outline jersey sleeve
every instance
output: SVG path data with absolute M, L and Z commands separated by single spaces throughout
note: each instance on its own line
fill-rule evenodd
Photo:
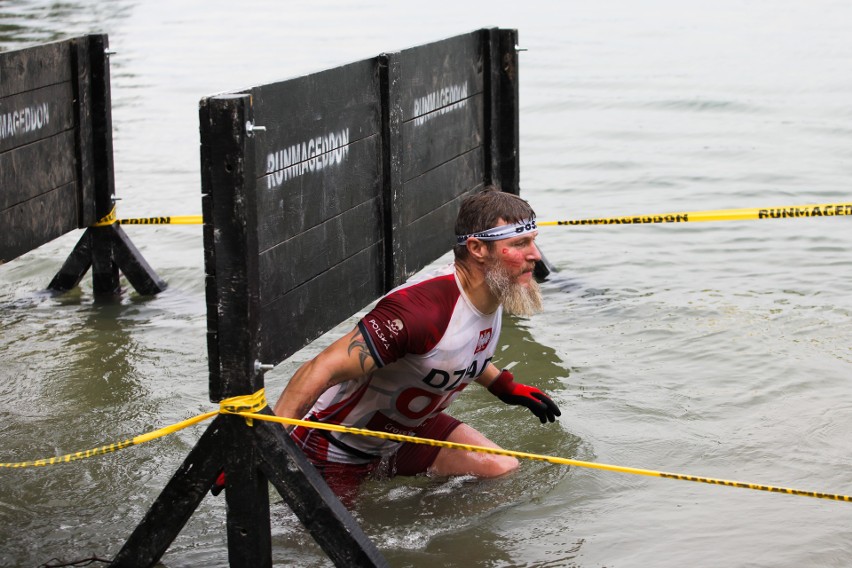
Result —
M 371 311 L 357 323 L 377 365 L 382 367 L 408 354 L 425 354 L 432 350 L 444 334 L 460 294 L 453 275 L 434 279 L 423 283 L 398 289 L 382 299 Z

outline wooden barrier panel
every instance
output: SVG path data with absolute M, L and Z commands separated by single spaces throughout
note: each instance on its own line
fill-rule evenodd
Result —
M 208 98 L 202 101 L 202 135 L 204 198 L 211 392 L 214 401 L 232 395 L 229 385 L 247 373 L 254 376 L 253 362 L 278 363 L 380 295 L 384 291 L 381 111 L 377 58 L 275 84 L 256 87 L 249 91 Z M 223 173 L 218 166 L 224 160 L 240 165 Z M 221 136 L 240 142 L 226 147 L 218 141 Z M 231 300 L 234 296 L 245 298 L 246 306 Z M 245 118 L 235 122 L 229 111 Z
M 402 115 L 399 142 L 401 165 L 401 176 L 394 189 L 398 194 L 395 203 L 395 214 L 392 220 L 396 272 L 393 284 L 399 284 L 416 271 L 453 247 L 453 225 L 461 198 L 485 184 L 484 163 L 484 147 L 487 142 L 484 126 L 486 108 L 485 79 L 485 64 L 490 47 L 483 30 L 437 42 L 408 49 L 390 56 L 398 60 L 397 97 Z
M 254 363 L 275 365 L 445 252 L 453 245 L 453 225 L 462 197 L 490 183 L 502 184 L 504 190 L 517 192 L 517 178 L 501 174 L 506 161 L 517 167 L 517 102 L 515 30 L 486 29 L 277 83 L 205 99 L 202 103 L 202 151 L 224 151 L 221 140 L 243 140 L 223 154 L 205 154 L 202 177 L 204 181 L 211 399 L 235 395 L 227 384 L 242 374 L 255 375 Z M 230 114 L 216 127 L 208 110 L 233 106 L 239 98 L 239 123 Z M 236 308 L 225 298 L 236 296 L 251 304 Z M 223 159 L 235 165 L 227 173 L 218 168 Z M 246 288 L 232 288 L 237 278 Z
M 91 113 L 87 105 L 90 101 L 89 49 L 90 37 L 82 37 L 0 54 L 0 228 L 0 264 L 7 262 L 61 235 L 94 222 L 95 216 L 91 164 Z
M 90 35 L 0 54 L 0 229 L 0 265 L 75 229 L 88 228 L 47 288 L 61 293 L 75 287 L 91 267 L 93 274 L 93 289 L 96 296 L 120 295 L 119 269 L 139 293 L 149 295 L 158 293 L 166 287 L 118 225 L 94 227 L 95 222 L 110 215 L 114 205 L 114 180 L 108 39 L 106 35 Z
M 388 96 L 391 115 L 388 138 L 399 150 L 399 168 L 389 173 L 390 245 L 391 251 L 389 287 L 399 285 L 415 272 L 445 253 L 453 246 L 453 226 L 462 198 L 488 184 L 495 184 L 505 191 L 518 193 L 518 175 L 509 175 L 517 165 L 517 129 L 518 97 L 515 71 L 517 60 L 515 49 L 517 34 L 515 30 L 484 29 L 475 32 L 389 54 Z
M 258 355 L 263 362 L 278 363 L 382 293 L 384 289 L 382 185 L 381 100 L 377 59 L 371 59 L 284 82 L 251 89 L 255 123 L 267 129 L 255 135 L 258 219 L 260 322 Z

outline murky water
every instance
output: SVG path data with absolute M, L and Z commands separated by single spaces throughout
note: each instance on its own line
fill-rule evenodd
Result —
M 319 2 L 100 1 L 21 1 L 0 3 L 0 49 L 7 50 L 90 32 L 107 32 L 111 42 L 116 181 L 121 216 L 200 213 L 197 103 L 204 95 L 277 80 L 491 25 L 519 28 L 521 45 L 521 191 L 546 220 L 849 201 L 852 197 L 852 4 L 836 1 L 675 1 L 369 3 Z M 453 412 L 508 448 L 612 464 L 849 495 L 852 414 L 852 228 L 848 217 L 656 226 L 549 227 L 541 229 L 541 248 L 559 271 L 545 287 L 547 310 L 528 320 L 509 320 L 499 362 L 553 394 L 564 410 L 560 423 L 548 427 L 474 389 L 455 405 Z M 518 474 L 499 480 L 399 480 L 371 483 L 355 512 L 393 566 L 848 566 L 852 504 L 530 462 Z M 126 227 L 128 234 L 170 288 L 153 299 L 129 291 L 115 304 L 94 303 L 88 276 L 79 289 L 57 299 L 41 293 L 80 235 L 74 232 L 0 268 L 0 462 L 47 457 L 115 442 L 211 409 L 207 392 L 202 240 L 200 227 Z M 52 559 L 112 558 L 197 439 L 201 426 L 149 444 L 69 465 L 0 472 L 0 565 L 33 566 Z M 223 499 L 208 498 L 164 557 L 165 567 L 227 565 Z M 322 566 L 328 561 L 284 505 L 273 505 L 274 555 L 279 565 Z M 266 376 L 270 396 L 275 398 L 296 366 L 330 340 L 333 333 Z

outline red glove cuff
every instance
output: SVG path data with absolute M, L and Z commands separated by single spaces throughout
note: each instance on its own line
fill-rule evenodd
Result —
M 514 385 L 514 376 L 510 371 L 503 369 L 494 381 L 488 387 L 489 392 L 497 396 L 512 394 Z

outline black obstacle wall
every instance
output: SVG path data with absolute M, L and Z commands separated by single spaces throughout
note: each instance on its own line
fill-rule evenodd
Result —
M 0 54 L 0 228 L 0 265 L 72 230 L 90 225 L 97 220 L 95 197 L 95 178 L 97 165 L 111 155 L 111 126 L 109 116 L 109 89 L 105 49 L 107 37 L 92 35 Z
M 372 59 L 277 84 L 256 87 L 247 93 L 220 96 L 203 100 L 201 107 L 206 269 L 211 399 L 216 400 L 260 387 L 255 362 L 279 362 L 307 337 L 316 337 L 329 327 L 331 303 L 348 315 L 369 302 L 384 288 L 383 255 L 381 121 L 378 59 Z

